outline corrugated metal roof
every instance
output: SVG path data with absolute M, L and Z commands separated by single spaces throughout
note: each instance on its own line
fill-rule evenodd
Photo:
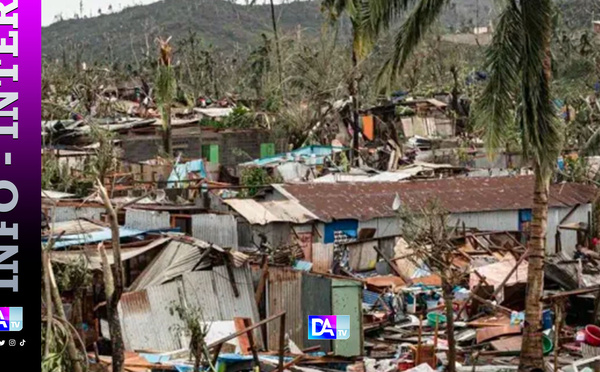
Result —
M 89 269 L 94 270 L 101 270 L 101 258 L 95 246 L 93 249 L 65 251 L 54 251 L 51 256 L 52 261 L 64 263 L 78 262 L 78 260 L 85 260 L 88 264 Z M 142 254 L 152 249 L 157 248 L 168 242 L 170 238 L 159 238 L 142 247 L 132 248 L 121 248 L 121 260 L 125 261 Z M 112 249 L 107 249 L 106 252 L 109 265 L 113 265 L 114 261 L 113 253 Z
M 192 236 L 207 242 L 216 244 L 222 247 L 234 248 L 238 249 L 238 243 L 237 222 L 234 216 L 230 215 L 210 214 L 198 214 L 196 215 L 192 215 L 191 221 L 192 225 Z
M 130 290 L 138 290 L 162 284 L 181 276 L 187 272 L 191 272 L 194 268 L 199 269 L 204 268 L 211 263 L 207 262 L 204 266 L 197 267 L 202 254 L 202 250 L 191 244 L 176 240 L 172 240 L 140 275 L 131 286 Z
M 240 295 L 235 297 L 225 266 L 220 266 L 209 270 L 186 272 L 181 279 L 167 283 L 124 294 L 119 304 L 119 311 L 125 344 L 128 350 L 135 349 L 153 349 L 161 351 L 171 351 L 186 347 L 187 343 L 175 336 L 172 326 L 179 323 L 178 317 L 169 314 L 169 310 L 173 303 L 180 303 L 183 298 L 189 307 L 199 307 L 202 311 L 203 320 L 207 322 L 220 321 L 230 321 L 237 317 L 249 317 L 254 322 L 260 321 L 254 294 L 251 276 L 248 266 L 232 269 L 236 284 Z M 255 333 L 255 340 L 259 347 L 263 346 L 259 328 Z
M 382 217 L 390 217 L 396 214 L 392 207 L 396 193 L 399 195 L 401 202 L 408 206 L 420 206 L 431 200 L 437 199 L 442 207 L 453 213 L 524 209 L 532 209 L 534 176 L 516 176 L 514 177 L 464 178 L 453 178 L 434 180 L 406 182 L 354 183 L 287 184 L 280 187 L 323 221 L 330 221 L 336 219 L 351 219 L 366 220 Z M 597 191 L 593 186 L 571 183 L 551 185 L 549 201 L 550 207 L 568 207 L 591 202 Z
M 251 224 L 256 224 L 263 225 L 275 222 L 288 222 L 302 224 L 318 219 L 318 217 L 300 204 L 292 200 L 258 202 L 252 199 L 230 199 L 223 201 L 227 204 L 243 217 Z
M 104 230 L 104 226 L 88 221 L 84 219 L 75 219 L 77 220 L 64 221 L 52 223 L 49 224 L 49 229 L 56 235 L 62 234 L 65 236 L 90 233 Z
M 179 302 L 179 292 L 182 287 L 180 280 L 159 286 L 148 288 L 142 291 L 123 294 L 118 307 L 126 350 L 140 349 L 166 351 L 178 350 L 186 346 L 175 335 L 172 326 L 179 323 L 176 315 L 172 316 L 169 312 L 169 308 L 173 302 Z
M 69 235 L 63 235 L 59 240 L 54 243 L 54 248 L 62 248 L 70 246 L 87 244 L 110 240 L 112 235 L 110 228 L 102 227 L 100 230 Z M 120 226 L 119 229 L 119 234 L 120 238 L 130 237 L 144 234 L 145 231 L 136 229 L 132 229 Z
M 75 194 L 68 193 L 50 190 L 41 190 L 41 197 L 43 198 L 58 199 L 67 199 L 72 198 L 70 199 L 75 199 L 77 198 Z
M 138 209 L 127 209 L 125 213 L 125 226 L 133 228 L 149 230 L 168 229 L 171 227 L 171 222 L 170 214 L 167 212 L 154 211 Z

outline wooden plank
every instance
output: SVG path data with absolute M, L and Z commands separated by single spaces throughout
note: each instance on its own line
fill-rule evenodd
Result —
M 479 329 L 477 331 L 476 337 L 477 343 L 480 343 L 494 339 L 502 336 L 515 335 L 521 334 L 521 327 L 517 325 L 517 326 L 490 327 Z
M 241 354 L 245 355 L 249 355 L 251 351 L 250 341 L 248 337 L 248 333 L 244 333 L 237 337 L 239 343 L 240 349 Z M 239 317 L 234 317 L 233 322 L 234 320 L 235 331 L 238 332 L 243 330 L 247 328 L 246 323 L 247 318 Z

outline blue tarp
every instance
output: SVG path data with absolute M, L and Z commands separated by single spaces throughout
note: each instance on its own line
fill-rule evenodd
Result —
M 183 164 L 176 164 L 168 179 L 167 188 L 185 188 L 190 184 L 187 182 L 178 183 L 177 181 L 184 181 L 188 180 L 188 174 L 193 172 L 195 173 L 199 173 L 200 177 L 206 178 L 206 171 L 204 165 L 203 159 L 196 159 Z
M 305 271 L 309 272 L 311 269 L 313 265 L 312 262 L 304 261 L 300 260 L 296 260 L 293 266 L 294 269 L 300 271 Z
M 330 156 L 334 153 L 346 150 L 344 147 L 332 146 L 313 145 L 300 148 L 287 153 L 282 153 L 260 159 L 256 159 L 252 161 L 241 164 L 243 166 L 255 165 L 256 166 L 265 166 L 274 163 L 279 163 L 285 161 L 287 157 L 291 161 L 299 157 L 305 160 L 305 161 L 309 159 L 314 155 L 316 164 L 319 165 L 323 164 L 325 158 Z
M 63 236 L 59 240 L 54 243 L 54 249 L 58 248 L 62 248 L 75 245 L 79 245 L 93 243 L 109 240 L 111 239 L 111 232 L 110 228 L 101 228 L 103 230 L 86 233 Z M 119 232 L 120 238 L 130 237 L 144 234 L 146 231 L 124 227 L 120 227 Z M 42 243 L 48 240 L 46 239 L 42 239 Z

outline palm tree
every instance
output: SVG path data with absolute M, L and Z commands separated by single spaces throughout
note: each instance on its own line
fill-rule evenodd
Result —
M 352 112 L 353 116 L 352 121 L 354 135 L 353 138 L 353 162 L 357 161 L 359 122 L 358 114 L 359 106 L 359 78 L 358 69 L 360 61 L 364 58 L 373 45 L 374 41 L 379 33 L 379 27 L 370 27 L 366 21 L 366 17 L 368 6 L 368 1 L 364 0 L 322 0 L 322 9 L 328 11 L 332 22 L 336 22 L 343 13 L 347 14 L 350 20 L 352 27 L 352 49 L 351 53 L 352 65 L 352 70 L 348 85 L 348 92 L 352 102 Z
M 487 149 L 491 152 L 502 144 L 511 122 L 515 121 L 519 125 L 523 153 L 531 159 L 534 169 L 533 212 L 529 245 L 529 264 L 526 300 L 525 323 L 519 370 L 523 372 L 536 368 L 544 369 L 541 326 L 541 311 L 540 300 L 543 289 L 543 271 L 547 222 L 549 185 L 562 144 L 561 126 L 551 101 L 551 65 L 550 44 L 552 33 L 552 17 L 555 10 L 551 0 L 505 0 L 492 41 L 486 52 L 487 68 L 490 74 L 488 83 L 474 109 L 474 120 L 477 127 L 483 129 Z M 394 51 L 386 62 L 381 77 L 386 77 L 388 82 L 393 82 L 414 50 L 450 0 L 418 0 L 395 36 Z M 389 27 L 408 5 L 415 2 L 407 0 L 374 0 L 369 2 L 369 22 L 378 27 Z M 449 367 L 454 369 L 454 362 L 449 356 Z
M 162 125 L 163 147 L 164 153 L 169 157 L 173 157 L 171 129 L 171 109 L 175 95 L 176 88 L 175 79 L 172 63 L 172 49 L 169 43 L 170 39 L 165 40 L 159 39 L 160 53 L 155 88 L 156 92 L 155 94 L 161 113 Z

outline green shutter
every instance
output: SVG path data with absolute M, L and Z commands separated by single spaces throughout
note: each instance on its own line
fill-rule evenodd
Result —
M 260 149 L 260 158 L 264 158 L 276 155 L 275 154 L 275 147 L 274 143 L 262 143 Z
M 213 144 L 209 144 L 211 145 L 202 145 L 201 147 L 202 157 L 210 163 L 219 163 L 219 145 Z
M 219 163 L 219 145 L 213 144 L 215 145 L 210 145 L 210 155 L 209 162 L 212 163 Z

